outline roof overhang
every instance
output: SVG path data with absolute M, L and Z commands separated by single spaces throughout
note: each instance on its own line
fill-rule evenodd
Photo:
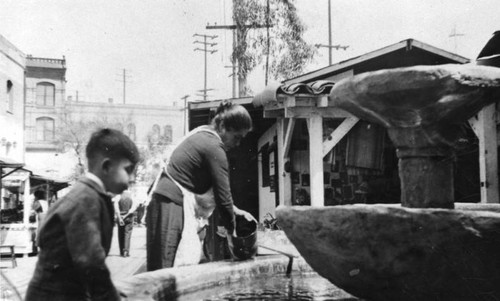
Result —
M 194 102 L 190 102 L 189 105 L 189 109 L 191 110 L 204 109 L 217 109 L 223 100 L 213 100 L 215 101 Z M 253 99 L 253 97 L 244 97 L 240 98 L 234 98 L 228 99 L 225 101 L 230 101 L 234 104 L 244 105 L 251 104 Z
M 254 106 L 262 106 L 264 111 L 264 118 L 308 118 L 315 115 L 320 115 L 326 118 L 341 118 L 354 117 L 353 115 L 339 108 L 329 105 L 329 100 L 328 95 L 335 84 L 333 76 L 341 76 L 337 79 L 354 76 L 354 72 L 346 73 L 347 70 L 351 70 L 360 66 L 365 62 L 389 55 L 393 54 L 400 55 L 402 49 L 408 51 L 414 48 L 422 50 L 432 55 L 444 58 L 447 61 L 459 64 L 469 63 L 469 59 L 413 39 L 408 39 L 400 42 L 330 66 L 287 80 L 280 84 L 275 84 L 267 86 L 263 91 L 255 96 L 253 100 Z M 377 68 L 369 71 L 381 70 Z M 384 69 L 383 64 L 379 68 Z
M 351 68 L 357 65 L 383 55 L 403 49 L 410 50 L 415 47 L 440 56 L 460 64 L 469 63 L 470 59 L 464 57 L 427 44 L 414 39 L 407 39 L 400 42 L 385 47 L 348 60 L 343 61 L 299 76 L 291 79 L 285 80 L 284 83 L 288 84 L 306 82 L 326 77 L 331 74 L 337 73 L 340 71 Z
M 311 83 L 295 83 L 287 85 L 273 85 L 269 86 L 262 92 L 255 96 L 253 102 L 254 106 L 263 106 L 264 110 L 264 118 L 308 118 L 314 115 L 320 115 L 326 118 L 342 118 L 352 117 L 351 114 L 343 110 L 329 105 L 329 100 L 328 96 L 335 83 L 330 81 L 316 81 Z

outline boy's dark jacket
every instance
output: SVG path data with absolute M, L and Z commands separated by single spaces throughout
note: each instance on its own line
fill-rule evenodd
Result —
M 112 238 L 113 228 L 114 209 L 110 198 L 97 183 L 85 177 L 78 182 L 67 195 L 53 205 L 44 220 L 39 233 L 38 244 L 40 248 L 36 269 L 28 289 L 26 300 L 36 300 L 36 298 L 30 299 L 30 296 L 43 295 L 48 291 L 58 294 L 80 296 L 88 300 L 120 300 L 118 293 L 111 280 L 109 271 L 105 264 L 105 258 L 109 252 Z

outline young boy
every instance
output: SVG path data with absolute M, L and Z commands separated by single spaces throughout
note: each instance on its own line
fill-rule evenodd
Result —
M 134 179 L 135 168 L 139 158 L 138 149 L 130 139 L 119 131 L 111 129 L 102 129 L 92 134 L 86 149 L 89 173 L 78 182 L 67 195 L 55 203 L 49 210 L 41 227 L 38 242 L 40 251 L 35 271 L 28 288 L 25 300 L 120 300 L 119 294 L 111 281 L 110 273 L 104 262 L 111 245 L 114 217 L 114 210 L 110 194 L 121 194 Z

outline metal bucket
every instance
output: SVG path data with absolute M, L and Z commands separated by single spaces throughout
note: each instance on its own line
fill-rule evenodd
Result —
M 232 247 L 230 242 L 229 248 L 232 254 L 234 259 L 239 260 L 246 260 L 254 257 L 257 253 L 258 246 L 257 245 L 257 222 L 254 220 L 250 221 L 246 220 L 243 216 L 236 216 L 236 233 L 237 237 L 232 237 Z

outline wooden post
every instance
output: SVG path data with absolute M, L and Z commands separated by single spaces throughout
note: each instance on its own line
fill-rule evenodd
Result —
M 324 206 L 323 160 L 323 145 L 323 132 L 322 117 L 319 115 L 314 115 L 307 119 L 309 135 L 309 159 L 310 181 L 310 186 L 311 206 L 322 207 Z
M 289 153 L 291 144 L 291 140 L 292 140 L 295 123 L 296 119 L 294 118 L 289 118 L 285 135 L 284 144 L 284 157 L 288 159 L 290 157 Z
M 31 208 L 33 203 L 32 197 L 30 195 L 30 184 L 31 186 L 29 174 L 25 180 L 24 193 L 23 197 L 24 199 L 24 203 L 23 224 L 27 227 L 25 228 L 29 228 L 30 223 L 29 221 L 29 217 L 31 212 Z
M 499 203 L 499 192 L 498 175 L 497 144 L 496 113 L 496 104 L 492 104 L 485 107 L 478 113 L 477 118 L 471 118 L 469 121 L 475 133 L 479 140 L 479 159 L 481 194 L 481 203 Z
M 277 177 L 278 179 L 278 187 L 279 203 L 280 205 L 291 206 L 291 184 L 290 177 L 289 173 L 285 172 L 284 163 L 285 165 L 285 150 L 284 146 L 285 134 L 285 118 L 277 118 L 277 137 L 278 173 Z

